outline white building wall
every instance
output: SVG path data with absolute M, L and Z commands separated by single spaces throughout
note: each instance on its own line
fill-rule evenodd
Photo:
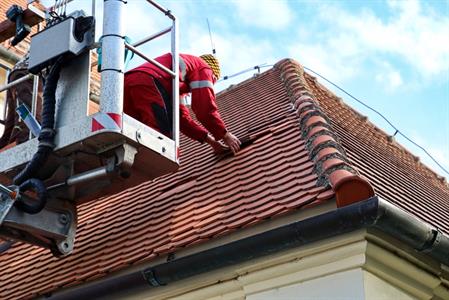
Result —
M 404 254 L 398 255 L 399 249 L 394 253 L 390 250 L 369 242 L 365 237 L 363 232 L 358 232 L 284 252 L 284 253 L 258 259 L 238 265 L 217 270 L 172 283 L 162 287 L 143 289 L 137 292 L 125 291 L 119 295 L 109 295 L 104 299 L 154 300 L 165 299 L 188 300 L 310 300 L 325 300 L 376 300 L 449 299 L 448 280 L 439 276 L 442 270 L 432 269 L 431 265 L 413 263 L 411 257 L 404 259 Z
M 414 297 L 413 297 L 402 290 L 373 274 L 367 271 L 364 271 L 364 280 L 365 300 L 406 300 L 419 299 Z
M 245 300 L 293 300 L 297 299 L 306 300 L 408 300 L 419 299 L 409 295 L 409 294 L 365 270 L 358 268 L 358 269 L 346 271 L 303 282 L 250 295 L 246 295 Z
M 291 300 L 295 299 L 310 300 L 330 299 L 337 300 L 348 300 L 346 299 L 360 300 L 367 299 L 365 296 L 364 271 L 360 268 L 357 269 L 346 271 L 303 282 L 283 287 L 277 288 L 267 291 L 247 296 L 246 300 Z

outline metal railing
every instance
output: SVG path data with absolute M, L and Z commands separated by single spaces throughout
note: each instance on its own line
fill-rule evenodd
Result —
M 177 18 L 167 9 L 158 4 L 156 1 L 150 0 L 146 1 L 155 7 L 165 15 L 172 20 L 172 26 L 169 27 L 161 31 L 147 37 L 131 45 L 125 45 L 125 47 L 131 51 L 170 75 L 172 78 L 172 83 L 173 91 L 172 89 L 173 104 L 172 106 L 173 122 L 172 126 L 173 130 L 173 139 L 175 143 L 175 149 L 179 149 L 179 82 L 179 35 L 178 26 L 179 26 Z M 153 59 L 147 57 L 135 48 L 137 47 L 166 34 L 170 32 L 171 34 L 171 41 L 172 69 L 170 70 Z
M 172 126 L 173 130 L 172 137 L 175 144 L 175 149 L 179 149 L 179 52 L 179 45 L 178 22 L 177 18 L 167 9 L 163 7 L 153 0 L 147 0 L 148 3 L 155 7 L 165 15 L 172 20 L 172 25 L 131 45 L 124 43 L 124 37 L 122 10 L 125 5 L 123 1 L 118 0 L 116 1 L 104 1 L 104 8 L 103 32 L 102 41 L 102 84 L 100 100 L 100 111 L 109 113 L 114 112 L 121 114 L 123 113 L 123 102 L 116 97 L 123 99 L 123 83 L 124 57 L 125 49 L 129 50 L 168 74 L 172 77 L 172 84 L 173 88 L 172 93 L 172 109 L 173 119 Z M 137 49 L 137 47 L 164 35 L 171 32 L 171 41 L 172 71 L 155 60 L 148 57 Z M 178 158 L 176 153 L 176 160 Z
M 29 74 L 15 80 L 2 86 L 0 86 L 0 92 L 2 92 L 11 88 L 32 78 L 35 76 L 33 74 Z
M 123 9 L 126 2 L 119 0 L 114 1 L 104 1 L 104 12 L 102 46 L 102 54 L 103 60 L 100 72 L 102 72 L 100 101 L 100 111 L 110 113 L 123 114 L 124 49 L 126 48 L 171 76 L 173 89 L 172 91 L 173 101 L 172 109 L 173 119 L 172 127 L 173 129 L 172 137 L 175 144 L 175 149 L 179 149 L 179 78 L 179 44 L 178 21 L 171 11 L 163 7 L 153 0 L 145 0 L 150 4 L 163 13 L 172 20 L 172 25 L 135 43 L 132 45 L 126 44 L 124 40 Z M 166 34 L 171 32 L 171 42 L 172 70 L 164 66 L 153 59 L 148 57 L 136 48 Z M 29 79 L 34 78 L 33 88 L 32 105 L 31 109 L 33 116 L 35 116 L 37 103 L 39 78 L 40 77 L 30 74 L 0 87 L 0 92 L 4 91 Z M 47 13 L 69 3 L 75 0 L 65 0 L 45 9 Z M 92 13 L 95 17 L 95 0 L 92 0 Z M 28 0 L 28 5 L 31 5 L 36 0 Z
M 32 116 L 34 117 L 36 116 L 37 106 L 38 91 L 39 81 L 39 76 L 31 74 L 28 74 L 2 86 L 0 86 L 0 93 L 5 91 L 9 89 L 30 79 L 33 79 L 32 104 L 31 111 Z M 33 136 L 31 130 L 29 134 L 29 138 L 30 140 Z M 5 114 L 6 112 L 6 106 L 5 108 Z

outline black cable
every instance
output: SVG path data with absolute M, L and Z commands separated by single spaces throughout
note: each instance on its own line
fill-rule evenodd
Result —
M 38 138 L 39 142 L 37 151 L 22 171 L 14 177 L 13 181 L 15 185 L 20 185 L 26 180 L 35 176 L 45 163 L 55 147 L 54 142 L 54 138 L 56 133 L 54 129 L 55 116 L 56 96 L 57 83 L 59 78 L 63 60 L 61 56 L 52 66 L 47 78 L 43 93 L 42 121 L 42 128 Z
M 400 135 L 408 141 L 423 151 L 427 156 L 431 158 L 433 162 L 441 168 L 445 173 L 449 175 L 449 172 L 430 154 L 426 149 L 415 142 L 403 133 L 387 119 L 384 115 L 365 103 L 360 100 L 342 88 L 325 77 L 309 68 L 303 66 L 304 69 L 309 71 L 313 73 L 324 80 L 332 85 L 350 97 L 365 107 L 374 112 L 378 115 L 390 125 L 395 131 L 395 135 L 399 134 Z
M 45 207 L 48 195 L 44 183 L 39 179 L 34 178 L 45 163 L 55 147 L 54 143 L 54 139 L 56 132 L 54 128 L 56 99 L 56 91 L 61 69 L 63 62 L 63 57 L 59 57 L 52 67 L 47 77 L 47 80 L 44 88 L 43 95 L 42 122 L 42 128 L 39 134 L 38 140 L 39 142 L 37 151 L 32 158 L 22 170 L 13 178 L 13 184 L 18 185 L 21 193 L 28 191 L 32 191 L 37 193 L 37 198 L 32 201 L 25 201 L 27 197 L 19 198 L 14 204 L 18 209 L 30 214 L 35 214 L 40 212 Z
M 10 249 L 15 242 L 10 240 L 6 240 L 8 241 L 5 241 L 1 243 L 0 244 L 0 254 L 4 252 L 5 252 Z
M 15 201 L 14 205 L 20 210 L 29 214 L 36 214 L 40 212 L 46 205 L 48 196 L 47 190 L 43 182 L 39 179 L 31 178 L 19 185 L 19 190 L 22 195 L 20 199 Z M 27 200 L 23 193 L 28 191 L 34 191 L 37 195 L 36 199 L 31 199 L 31 201 L 24 201 Z
M 393 124 L 381 113 L 375 109 L 368 105 L 363 102 L 339 86 L 320 74 L 309 68 L 303 66 L 304 69 L 309 71 L 326 81 L 350 97 L 365 107 L 374 112 L 378 115 L 390 125 L 395 131 L 394 136 L 398 134 L 417 147 L 423 151 L 429 158 L 447 174 L 449 175 L 449 172 L 429 153 L 426 149 L 415 142 L 402 132 Z M 227 76 L 223 76 L 218 82 L 220 82 L 240 75 L 256 69 L 260 70 L 262 68 L 271 67 L 275 65 L 271 64 L 267 65 L 265 64 L 261 64 L 241 71 L 231 75 Z

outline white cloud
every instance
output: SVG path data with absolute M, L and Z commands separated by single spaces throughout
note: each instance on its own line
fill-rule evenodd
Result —
M 345 32 L 353 37 L 359 48 L 372 53 L 376 52 L 397 55 L 404 59 L 418 71 L 426 76 L 439 75 L 449 70 L 449 17 L 435 14 L 425 9 L 416 1 L 388 1 L 392 16 L 389 20 L 382 20 L 369 11 L 365 11 L 357 15 L 348 13 L 339 9 L 330 7 L 328 12 L 323 13 L 322 17 L 330 22 L 335 22 L 337 32 Z
M 353 77 L 357 72 L 356 64 L 354 62 L 360 59 L 356 57 L 352 58 L 352 62 L 348 63 L 349 56 L 345 54 L 344 50 L 338 48 L 333 51 L 329 51 L 329 45 L 305 43 L 300 43 L 287 47 L 291 57 L 295 58 L 302 64 L 338 83 L 341 83 L 345 80 Z
M 397 71 L 393 71 L 389 73 L 388 72 L 387 76 L 389 84 L 392 89 L 395 89 L 401 86 L 403 82 L 400 73 Z
M 282 0 L 240 0 L 230 2 L 235 5 L 240 21 L 245 24 L 255 26 L 266 29 L 276 30 L 284 28 L 289 25 L 292 19 L 292 14 L 287 2 Z
M 380 67 L 377 71 L 377 73 L 375 77 L 376 81 L 380 83 L 384 86 L 386 87 L 387 91 L 393 91 L 403 86 L 403 80 L 401 75 L 399 71 L 395 69 L 387 62 L 383 62 Z
M 246 69 L 260 64 L 273 62 L 280 58 L 274 56 L 276 50 L 268 40 L 256 41 L 252 40 L 249 36 L 227 32 L 216 32 L 214 36 L 214 41 L 217 51 L 217 57 L 220 62 L 222 75 L 231 75 Z M 207 29 L 198 25 L 193 24 L 183 32 L 184 41 L 196 41 L 193 43 L 186 43 L 187 46 L 181 48 L 182 52 L 198 55 L 206 53 L 210 53 L 210 39 Z M 257 72 L 249 72 L 232 80 L 227 80 L 216 85 L 217 92 L 231 84 L 239 82 Z
M 367 70 L 367 63 L 377 64 L 378 57 L 388 61 L 391 67 L 387 70 L 381 69 L 385 74 L 380 75 L 373 72 L 372 79 L 384 84 L 386 90 L 391 90 L 404 84 L 403 74 L 395 70 L 400 68 L 394 64 L 401 63 L 401 67 L 408 66 L 412 72 L 407 75 L 418 80 L 425 79 L 433 79 L 447 75 L 449 71 L 449 16 L 431 11 L 426 5 L 416 1 L 388 1 L 388 17 L 380 18 L 372 10 L 364 9 L 357 13 L 349 12 L 332 4 L 321 4 L 318 10 L 317 21 L 313 28 L 317 34 L 305 38 L 299 31 L 297 39 L 301 41 L 288 49 L 291 56 L 296 57 L 307 66 L 322 72 L 333 80 L 340 82 L 359 76 L 362 72 Z

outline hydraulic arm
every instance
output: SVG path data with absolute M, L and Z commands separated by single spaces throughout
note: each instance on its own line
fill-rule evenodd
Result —
M 32 244 L 50 249 L 55 256 L 65 256 L 73 250 L 77 223 L 77 207 L 84 203 L 114 194 L 169 173 L 176 171 L 179 166 L 179 78 L 178 23 L 174 15 L 151 0 L 147 2 L 153 5 L 172 21 L 172 26 L 158 33 L 154 34 L 131 46 L 126 44 L 123 13 L 127 2 L 120 0 L 104 0 L 103 36 L 95 44 L 95 16 L 87 16 L 80 10 L 67 15 L 56 15 L 56 11 L 52 10 L 46 28 L 32 36 L 27 71 L 33 74 L 45 73 L 45 80 L 41 119 L 35 131 L 37 136 L 0 150 L 0 237 Z M 172 70 L 168 68 L 160 69 L 172 76 L 173 90 L 173 138 L 169 138 L 123 113 L 123 83 L 125 70 L 124 57 L 125 51 L 139 52 L 134 48 L 167 33 L 171 33 Z M 97 109 L 91 112 L 90 91 L 91 70 L 93 65 L 91 50 L 101 47 L 102 59 L 100 66 L 101 80 L 101 92 Z M 20 78 L 0 88 L 4 90 L 31 78 L 27 75 L 26 79 Z M 11 16 L 19 10 L 11 10 Z M 151 64 L 155 61 L 145 57 Z M 20 20 L 15 18 L 16 23 L 20 24 Z

